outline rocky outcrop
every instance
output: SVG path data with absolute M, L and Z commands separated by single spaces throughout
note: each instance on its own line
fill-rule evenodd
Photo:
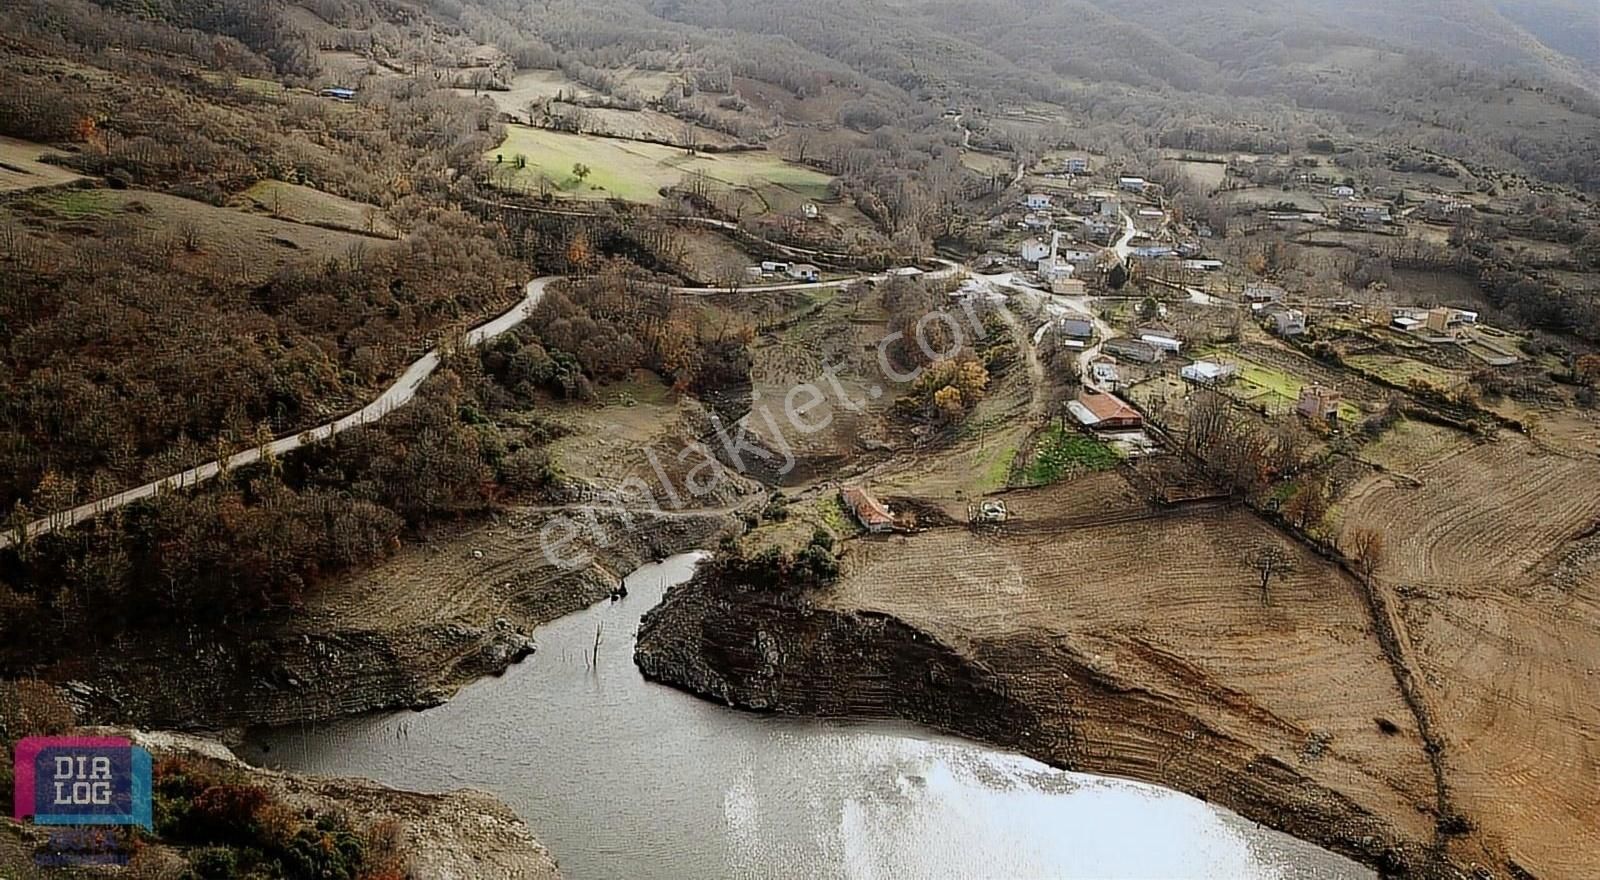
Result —
M 393 848 L 403 857 L 408 876 L 436 880 L 559 880 L 560 873 L 552 856 L 508 806 L 486 793 L 466 790 L 437 794 L 423 794 L 393 790 L 367 780 L 304 776 L 256 768 L 239 761 L 226 747 L 212 740 L 173 733 L 106 728 L 92 733 L 126 737 L 150 750 L 156 757 L 179 756 L 226 766 L 244 782 L 268 790 L 274 799 L 295 811 L 347 816 L 355 828 L 391 827 Z M 44 836 L 35 829 L 0 819 L 0 877 L 62 876 L 58 870 L 34 868 L 32 853 Z M 139 876 L 182 876 L 186 864 L 179 851 L 158 841 L 142 847 Z
M 1281 760 L 1204 721 L 1170 696 L 1103 670 L 1088 656 L 1047 633 L 997 644 L 950 645 L 889 615 L 831 608 L 796 597 L 720 586 L 703 574 L 673 590 L 642 621 L 635 661 L 647 677 L 736 707 L 801 715 L 907 720 L 1025 754 L 1063 769 L 1141 779 L 1219 803 L 1247 817 L 1355 858 L 1389 875 L 1434 878 L 1468 876 L 1422 841 L 1407 838 L 1389 822 Z
M 961 657 L 945 645 L 891 617 L 864 613 L 846 614 L 809 607 L 772 594 L 708 590 L 703 576 L 675 588 L 642 620 L 634 659 L 646 677 L 745 709 L 830 717 L 904 719 L 993 741 L 1010 738 L 1009 732 L 1039 729 L 1039 720 L 1022 704 L 1006 695 L 990 671 Z

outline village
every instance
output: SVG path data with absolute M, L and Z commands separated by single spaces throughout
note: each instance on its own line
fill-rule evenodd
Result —
M 1214 395 L 1267 424 L 1289 422 L 1327 444 L 1389 417 L 1395 394 L 1417 395 L 1449 408 L 1472 393 L 1468 382 L 1497 374 L 1505 381 L 1553 366 L 1525 353 L 1526 337 L 1487 323 L 1466 297 L 1391 290 L 1377 283 L 1364 290 L 1283 278 L 1239 258 L 1241 239 L 1299 231 L 1432 240 L 1476 210 L 1470 201 L 1441 191 L 1417 194 L 1402 208 L 1403 189 L 1359 187 L 1326 175 L 1301 172 L 1286 178 L 1282 189 L 1306 204 L 1304 211 L 1261 210 L 1234 217 L 1228 241 L 1203 218 L 1188 217 L 1162 184 L 1091 156 L 1068 153 L 1047 158 L 1020 175 L 987 222 L 991 245 L 951 285 L 950 300 L 1003 307 L 1027 320 L 1035 356 L 1048 367 L 1046 381 L 1056 390 L 1046 417 L 1127 460 L 1181 453 L 1187 412 L 1202 395 Z M 869 534 L 905 530 L 907 521 L 858 480 L 842 489 L 841 502 Z M 998 524 L 1012 518 L 1000 491 L 966 507 L 971 523 Z M 765 262 L 749 274 L 771 280 L 818 280 L 811 267 Z M 1515 423 L 1523 414 L 1513 401 L 1476 401 Z

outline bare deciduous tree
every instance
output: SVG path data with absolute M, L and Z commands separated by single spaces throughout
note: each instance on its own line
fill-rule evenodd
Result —
M 1359 528 L 1352 531 L 1343 542 L 1345 551 L 1352 565 L 1367 583 L 1371 583 L 1376 571 L 1383 566 L 1387 554 L 1385 540 L 1381 532 L 1367 528 Z
M 1292 555 L 1280 545 L 1275 543 L 1263 543 L 1252 550 L 1247 560 L 1259 576 L 1262 605 L 1270 605 L 1270 587 L 1273 579 L 1284 575 L 1291 571 L 1294 563 Z

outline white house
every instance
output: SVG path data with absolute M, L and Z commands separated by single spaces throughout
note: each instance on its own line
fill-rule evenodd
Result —
M 808 202 L 802 206 L 802 213 L 805 219 L 818 219 L 820 211 L 816 204 Z
M 1343 220 L 1357 224 L 1372 225 L 1379 225 L 1391 222 L 1391 215 L 1389 206 L 1380 202 L 1364 201 L 1349 201 L 1340 205 L 1340 215 Z
M 789 267 L 788 272 L 789 277 L 798 281 L 813 282 L 817 282 L 821 280 L 821 272 L 819 268 L 813 265 L 807 264 L 797 264 Z
M 1050 256 L 1050 249 L 1048 245 L 1036 238 L 1031 238 L 1021 244 L 1020 255 L 1025 263 L 1033 265 Z
M 1160 332 L 1143 331 L 1138 339 L 1158 350 L 1169 353 L 1176 353 L 1182 350 L 1182 342 L 1176 338 Z
M 1183 379 L 1199 385 L 1220 385 L 1232 380 L 1238 374 L 1238 367 L 1234 365 L 1226 365 L 1208 361 L 1198 361 L 1182 368 L 1181 373 Z
M 1045 193 L 1031 193 L 1026 196 L 1025 205 L 1028 209 L 1033 211 L 1050 209 L 1052 202 L 1052 196 Z
M 1093 380 L 1098 383 L 1114 385 L 1120 381 L 1120 374 L 1115 359 L 1102 356 L 1091 361 L 1091 375 Z
M 1054 219 L 1048 214 L 1030 212 L 1024 216 L 1022 223 L 1025 228 L 1032 229 L 1049 229 L 1053 227 L 1054 223 Z
M 1140 193 L 1144 192 L 1148 185 L 1148 181 L 1141 177 L 1126 176 L 1119 178 L 1118 184 L 1121 189 L 1131 192 Z
M 1090 160 L 1086 157 L 1069 157 L 1064 161 L 1063 170 L 1070 174 L 1087 174 L 1090 170 Z
M 1356 195 L 1356 191 L 1353 187 L 1346 185 L 1337 185 L 1330 188 L 1329 193 L 1333 198 L 1348 199 L 1353 199 Z

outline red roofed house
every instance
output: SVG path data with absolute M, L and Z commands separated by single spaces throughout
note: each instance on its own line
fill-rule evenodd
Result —
M 841 490 L 840 496 L 845 505 L 868 532 L 877 533 L 892 532 L 895 527 L 895 520 L 888 507 L 860 487 L 846 487 Z
M 1069 403 L 1068 408 L 1079 422 L 1095 430 L 1137 430 L 1143 427 L 1142 416 L 1137 410 L 1113 394 L 1092 392 L 1085 389 L 1076 400 Z

